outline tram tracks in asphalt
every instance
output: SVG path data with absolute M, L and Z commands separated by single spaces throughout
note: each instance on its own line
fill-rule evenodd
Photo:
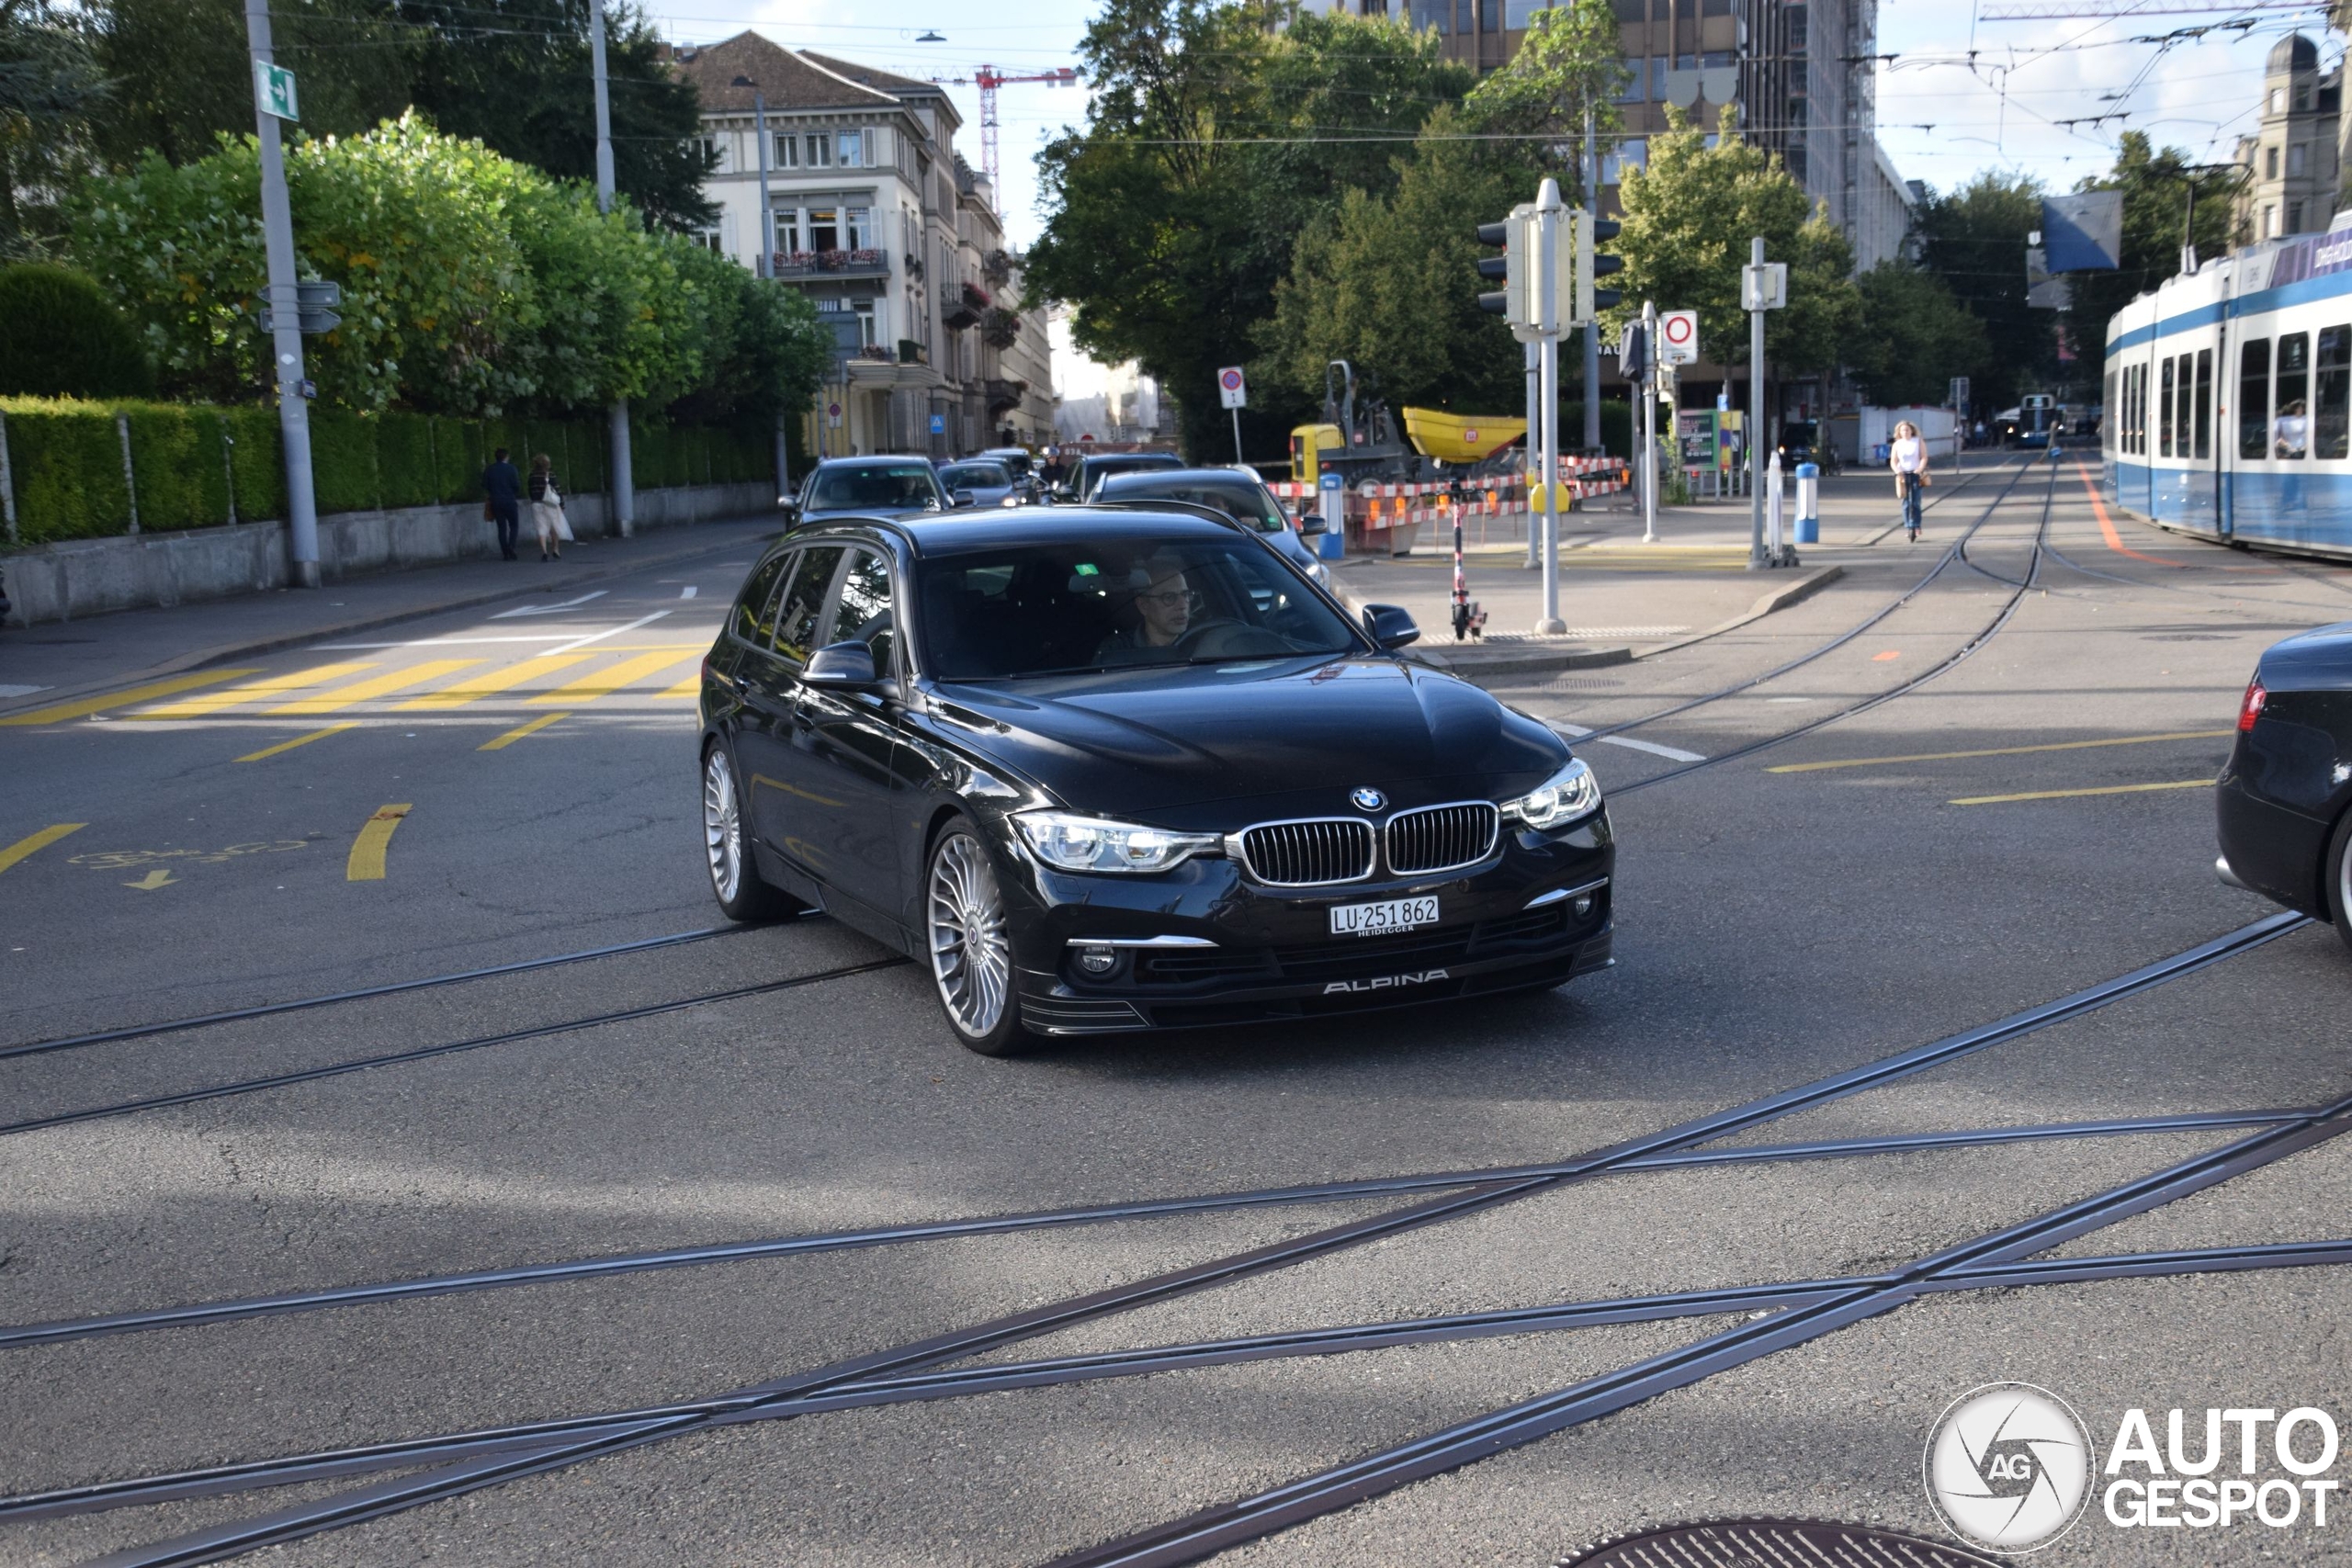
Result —
M 1682 700 L 1649 714 L 1593 728 L 1577 739 L 1601 739 L 1668 719 L 1745 694 L 1812 663 L 1850 643 L 1897 613 L 1935 582 L 1962 553 L 1968 541 L 1995 516 L 2032 467 L 2023 465 L 2013 471 L 2007 481 L 1943 551 L 1919 580 L 1857 624 L 1771 669 L 1721 688 Z M 1821 718 L 1772 739 L 1674 771 L 1676 775 L 1801 735 L 1908 690 L 1949 667 L 1990 635 L 1981 633 L 1962 654 L 1886 694 Z M 2037 558 L 2054 495 L 2054 475 L 2043 502 L 2041 523 L 2036 537 Z M 2023 591 L 2021 587 L 1996 619 L 2004 623 Z
M 1069 1327 L 1250 1277 L 1584 1180 L 1718 1154 L 1734 1158 L 1795 1157 L 1792 1149 L 1827 1150 L 1832 1144 L 1706 1151 L 1701 1145 L 2030 1034 L 2233 958 L 2308 924 L 2302 916 L 2278 915 L 2062 998 L 1902 1053 L 1550 1167 L 1391 1180 L 1448 1180 L 1456 1190 L 1403 1208 L 861 1357 L 692 1404 L 620 1412 L 112 1482 L 0 1500 L 0 1521 L 392 1470 L 437 1467 L 267 1516 L 119 1554 L 106 1562 L 149 1564 L 209 1562 L 717 1425 L 814 1412 L 818 1400 L 876 1403 L 985 1390 L 988 1385 L 932 1378 L 950 1364 Z M 2264 1111 L 2109 1130 L 2177 1131 L 2192 1125 L 2256 1127 L 2234 1147 L 2267 1147 L 2331 1111 Z M 1095 1362 L 1069 1358 L 1021 1373 L 1038 1381 L 1074 1381 Z M 1329 1194 L 1322 1188 L 1225 1196 L 1223 1205 L 1286 1201 Z M 1233 1359 L 1265 1359 L 1271 1344 L 1254 1341 Z M 1001 1363 L 968 1371 L 975 1379 L 1011 1375 Z M 2018 1135 L 2069 1136 L 2066 1131 L 2019 1129 Z M 1482 1314 L 1447 1321 L 1469 1333 Z M 1329 1353 L 1340 1343 L 1314 1339 L 1311 1353 Z M 1946 1142 L 2003 1135 L 1934 1134 Z M 1131 1358 L 1119 1365 L 1159 1370 Z

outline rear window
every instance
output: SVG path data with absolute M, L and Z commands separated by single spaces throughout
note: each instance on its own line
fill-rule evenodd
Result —
M 814 477 L 808 507 L 819 510 L 906 509 L 939 506 L 943 497 L 929 465 L 917 461 L 898 464 L 864 466 L 820 470 Z
M 1279 532 L 1289 525 L 1281 509 L 1263 487 L 1238 477 L 1229 480 L 1180 479 L 1141 474 L 1117 477 L 1100 491 L 1100 500 L 1121 502 L 1158 499 L 1177 501 L 1212 507 L 1267 533 Z
M 959 486 L 981 488 L 1008 487 L 1012 483 L 1012 476 L 1002 465 L 992 463 L 967 463 L 949 466 L 940 471 L 939 479 L 944 487 L 952 490 Z

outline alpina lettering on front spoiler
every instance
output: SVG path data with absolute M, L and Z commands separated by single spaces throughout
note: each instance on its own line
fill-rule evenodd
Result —
M 1430 983 L 1450 977 L 1447 969 L 1438 968 L 1364 980 L 1337 981 L 1327 984 L 1324 994 L 1361 992 Z

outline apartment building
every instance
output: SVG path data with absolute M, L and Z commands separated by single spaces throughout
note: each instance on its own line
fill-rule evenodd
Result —
M 2318 49 L 2310 39 L 2297 33 L 2278 40 L 2267 56 L 2256 132 L 2238 140 L 2235 161 L 2245 171 L 2235 196 L 2236 233 L 2242 243 L 2329 230 L 2335 209 L 2341 171 L 2342 68 L 2322 72 Z
M 703 139 L 718 162 L 706 186 L 720 215 L 701 239 L 713 249 L 807 292 L 835 333 L 832 370 L 808 421 L 808 449 L 826 456 L 890 451 L 952 457 L 1052 428 L 1050 375 L 1006 373 L 1007 361 L 1027 367 L 1047 353 L 1044 312 L 1017 310 L 1017 261 L 1005 249 L 991 191 L 953 149 L 960 118 L 942 87 L 814 51 L 789 50 L 749 30 L 715 45 L 676 47 L 673 67 L 697 87 Z M 763 156 L 768 200 L 760 204 Z

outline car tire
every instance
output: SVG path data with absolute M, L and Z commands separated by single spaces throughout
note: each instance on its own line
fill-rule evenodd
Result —
M 805 913 L 808 907 L 760 875 L 742 821 L 744 795 L 729 749 L 723 741 L 713 741 L 706 750 L 703 775 L 703 811 L 707 866 L 715 897 L 723 913 L 732 921 L 753 922 L 788 919 Z
M 937 834 L 926 863 L 923 894 L 922 934 L 938 998 L 953 1032 L 966 1047 L 986 1056 L 1006 1056 L 1032 1048 L 1039 1042 L 1022 1024 L 1001 890 L 989 855 L 970 821 L 960 816 L 951 818 Z
M 2332 836 L 2323 867 L 2324 905 L 2338 934 L 2348 949 L 2352 949 L 2352 810 L 2346 810 Z

